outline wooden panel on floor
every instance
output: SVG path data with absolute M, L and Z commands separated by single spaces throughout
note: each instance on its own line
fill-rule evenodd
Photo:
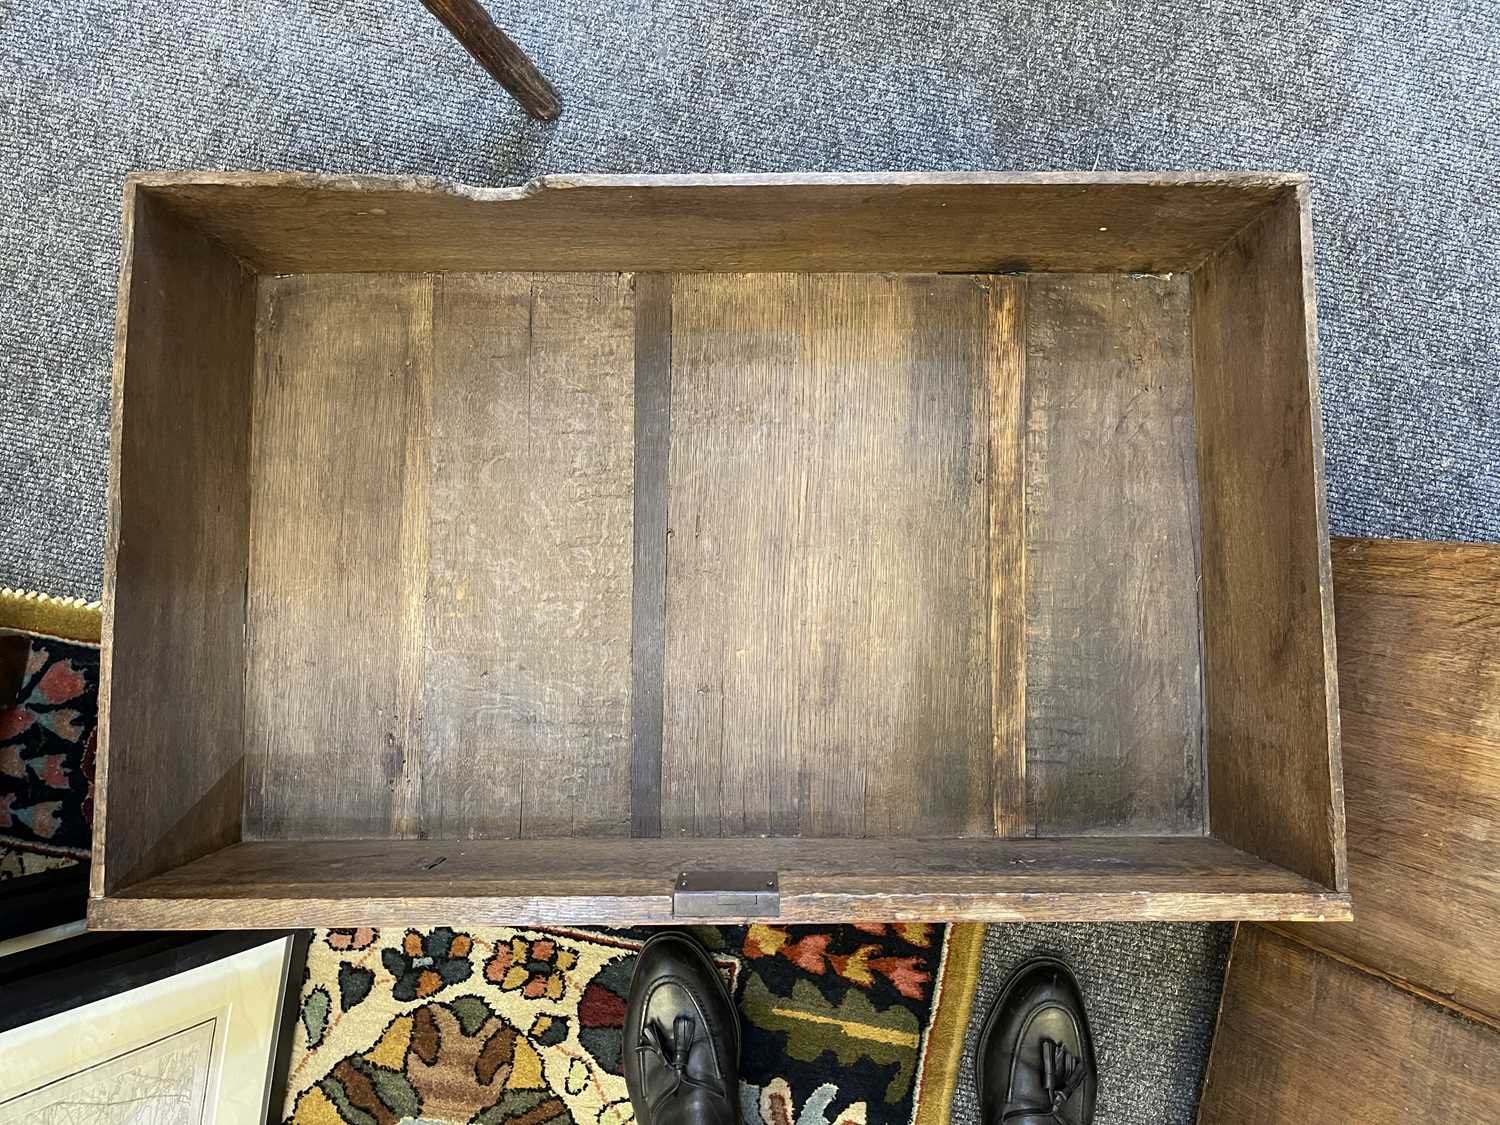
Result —
M 1299 939 L 1339 953 L 1500 1023 L 1500 796 L 1500 546 L 1335 539 L 1332 554 L 1337 628 L 1350 887 L 1358 908 L 1353 925 L 1296 928 Z
M 1258 926 L 1241 926 L 1235 941 L 1199 1115 L 1200 1125 L 1219 1125 L 1337 1121 L 1351 1125 L 1406 1125 L 1411 1122 L 1475 1122 L 1500 1120 L 1500 1035 L 1347 963 L 1322 955 L 1280 934 Z
M 664 835 L 979 835 L 993 832 L 989 678 L 987 414 L 994 294 L 985 277 L 683 274 L 674 279 L 665 714 L 662 777 Z
M 419 835 L 427 827 L 421 815 L 422 752 L 417 722 L 425 564 L 417 569 L 426 535 L 426 396 L 430 393 L 432 281 L 415 275 L 262 278 L 258 334 L 246 674 L 246 835 L 313 838 Z
M 633 309 L 631 277 L 618 274 L 453 274 L 438 278 L 435 314 L 430 568 L 424 741 L 441 782 L 440 831 L 444 837 L 614 835 L 628 832 L 630 816 L 630 678 L 632 541 Z
M 1194 468 L 1192 361 L 1187 278 L 1038 274 L 1027 280 L 1026 339 L 1027 447 L 1026 470 L 1026 795 L 1030 830 L 1036 834 L 1199 832 L 1203 827 L 1201 662 L 1197 576 L 1197 498 Z

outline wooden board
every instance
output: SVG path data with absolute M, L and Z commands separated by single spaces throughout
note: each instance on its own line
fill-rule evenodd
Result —
M 423 651 L 420 613 L 425 569 L 409 571 L 407 542 L 425 540 L 424 503 L 428 490 L 423 454 L 429 435 L 419 425 L 432 382 L 432 284 L 423 276 L 387 275 L 273 278 L 262 281 L 254 427 L 246 677 L 246 834 L 313 838 L 364 835 L 416 835 L 426 829 L 420 814 L 423 768 L 416 684 L 401 667 Z
M 1353 925 L 1296 928 L 1296 938 L 1359 962 L 1500 1025 L 1500 797 L 1500 546 L 1334 539 L 1333 553 L 1351 890 L 1358 908 Z
M 1026 767 L 1027 821 L 1032 834 L 1057 835 L 1097 832 L 1196 833 L 1203 831 L 1203 735 L 1191 346 L 1187 278 L 1043 275 L 1026 281 Z
M 1350 1125 L 1500 1121 L 1500 1035 L 1349 964 L 1322 955 L 1280 934 L 1255 926 L 1241 926 L 1235 943 L 1199 1115 L 1200 1125 L 1220 1125 L 1336 1121 Z
M 615 274 L 376 276 L 269 278 L 263 281 L 251 558 L 246 817 L 247 834 L 270 837 L 424 836 L 618 834 L 628 830 L 633 314 L 630 279 Z
M 1298 188 L 1194 272 L 1192 298 L 1198 476 L 1200 494 L 1209 817 L 1214 835 L 1333 888 L 1346 887 L 1344 813 L 1338 752 L 1337 679 L 1316 359 L 1312 247 L 1305 188 Z
M 679 871 L 743 867 L 747 857 L 780 873 L 781 921 L 988 920 L 992 921 L 1179 920 L 1348 917 L 1348 899 L 1208 838 L 1133 838 L 1124 839 L 1040 840 L 669 839 L 601 840 L 262 842 L 238 845 L 90 906 L 90 924 L 97 928 L 208 928 L 242 924 L 251 912 L 260 926 L 448 924 L 675 923 L 694 921 L 672 916 L 670 891 Z
M 631 833 L 635 836 L 659 836 L 661 831 L 662 744 L 664 713 L 666 582 L 668 543 L 668 472 L 670 455 L 672 276 L 663 274 L 639 274 L 635 280 L 635 452 L 631 672 Z
M 551 176 L 514 188 L 472 188 L 426 180 L 271 173 L 154 173 L 136 179 L 262 269 L 271 273 L 466 270 L 928 271 L 1002 273 L 1025 270 L 1153 272 L 1191 269 L 1305 178 L 1295 175 L 1256 173 L 966 173 L 646 176 Z
M 662 823 L 664 834 L 694 836 L 770 834 L 832 836 L 972 835 L 992 833 L 989 674 L 987 411 L 995 282 L 969 277 L 762 274 L 677 276 L 673 283 L 665 714 L 662 759 Z
M 995 834 L 1006 838 L 1026 834 L 1027 612 L 1026 575 L 1027 554 L 1026 491 L 1027 440 L 1026 433 L 1026 285 L 1017 279 L 993 279 L 991 288 L 988 443 L 989 521 L 987 550 L 989 569 L 993 820 Z
M 433 446 L 433 526 L 428 597 L 427 747 L 443 761 L 442 833 L 443 837 L 615 835 L 628 833 L 630 813 L 630 656 L 632 548 L 633 307 L 631 278 L 617 274 L 447 275 L 439 280 Z
M 111 442 L 109 535 L 105 553 L 103 644 L 92 894 L 102 894 L 200 856 L 240 837 L 244 600 L 249 512 L 248 471 L 255 304 L 255 277 L 220 246 L 176 218 L 158 202 L 130 188 L 127 192 L 124 237 L 127 264 L 121 278 Z

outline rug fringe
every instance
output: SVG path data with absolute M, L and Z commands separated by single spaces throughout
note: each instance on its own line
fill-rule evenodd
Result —
M 0 629 L 49 637 L 80 644 L 96 645 L 100 643 L 102 627 L 102 604 L 98 602 L 0 586 Z
M 948 1125 L 981 965 L 981 957 L 986 927 L 984 923 L 955 923 L 950 926 L 945 948 L 935 1013 L 929 1028 L 918 1083 L 916 1105 L 911 1125 Z

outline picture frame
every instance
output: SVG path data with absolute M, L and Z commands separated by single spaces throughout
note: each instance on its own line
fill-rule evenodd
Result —
M 0 1073 L 0 1124 L 42 1125 L 78 1121 L 145 1121 L 189 1125 L 254 1125 L 280 1119 L 289 1051 L 309 936 L 306 931 L 209 933 L 87 934 L 0 957 L 0 990 L 8 998 L 0 1017 L 0 1053 L 8 1062 Z

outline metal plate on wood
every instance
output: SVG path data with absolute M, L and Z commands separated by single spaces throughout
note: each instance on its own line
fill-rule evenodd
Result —
M 673 886 L 673 916 L 700 918 L 777 916 L 780 912 L 779 879 L 776 871 L 701 871 L 680 873 Z

